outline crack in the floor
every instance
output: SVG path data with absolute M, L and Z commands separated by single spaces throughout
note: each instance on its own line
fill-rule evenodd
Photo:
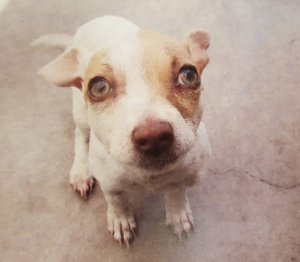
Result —
M 273 187 L 280 189 L 290 190 L 295 188 L 300 187 L 300 183 L 298 183 L 291 185 L 282 185 L 274 183 L 262 178 L 260 178 L 251 173 L 247 171 L 234 169 L 235 168 L 231 168 L 225 171 L 226 172 L 219 173 L 211 169 L 209 169 L 209 172 L 214 175 L 225 175 L 229 173 L 233 173 L 234 175 L 245 174 L 258 181 L 266 184 Z

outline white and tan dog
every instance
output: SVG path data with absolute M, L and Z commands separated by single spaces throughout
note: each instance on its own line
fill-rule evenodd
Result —
M 210 154 L 210 145 L 204 126 L 201 121 L 202 111 L 200 100 L 202 89 L 200 75 L 209 61 L 206 51 L 209 45 L 209 35 L 201 31 L 193 31 L 188 34 L 184 43 L 178 43 L 155 32 L 142 30 L 128 20 L 118 17 L 109 16 L 95 19 L 79 28 L 70 46 L 58 57 L 40 70 L 40 74 L 51 83 L 63 87 L 73 87 L 73 113 L 76 126 L 75 135 L 75 158 L 70 174 L 70 182 L 83 198 L 92 189 L 95 177 L 99 182 L 108 205 L 107 214 L 108 228 L 115 240 L 129 244 L 133 237 L 136 226 L 134 215 L 135 205 L 146 191 L 165 191 L 166 217 L 167 224 L 173 225 L 176 233 L 180 236 L 184 232 L 189 232 L 193 224 L 193 219 L 185 187 L 192 186 L 203 169 L 204 162 Z

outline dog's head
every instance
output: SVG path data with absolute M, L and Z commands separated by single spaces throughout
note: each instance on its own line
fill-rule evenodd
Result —
M 200 98 L 202 89 L 201 75 L 209 60 L 206 51 L 209 45 L 209 36 L 206 32 L 194 31 L 188 33 L 184 43 L 178 43 L 155 32 L 149 31 L 140 31 L 136 35 L 92 54 L 82 47 L 70 47 L 61 55 L 39 71 L 50 82 L 62 87 L 75 86 L 82 89 L 87 108 L 89 126 L 96 136 L 115 159 L 129 165 L 133 165 L 148 169 L 158 169 L 167 166 L 186 153 L 195 143 L 196 131 L 201 119 L 202 113 Z

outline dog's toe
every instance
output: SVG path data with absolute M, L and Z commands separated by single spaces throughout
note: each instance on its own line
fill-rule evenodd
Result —
M 95 179 L 92 177 L 87 179 L 83 179 L 79 177 L 75 177 L 75 180 L 74 178 L 70 180 L 70 183 L 73 187 L 74 191 L 78 191 L 80 195 L 82 198 L 86 199 L 88 194 L 89 193 L 91 192 L 93 188 L 95 183 Z
M 119 217 L 111 216 L 108 220 L 108 229 L 109 233 L 113 236 L 113 239 L 120 244 L 122 247 L 124 243 L 129 248 L 130 244 L 135 237 L 136 224 L 133 216 L 125 217 Z
M 193 220 L 192 213 L 186 210 L 181 210 L 181 211 L 177 213 L 167 214 L 167 218 L 166 223 L 168 225 L 173 226 L 175 234 L 178 236 L 178 237 L 180 241 L 184 232 L 187 236 L 188 236 L 191 231 L 193 228 Z

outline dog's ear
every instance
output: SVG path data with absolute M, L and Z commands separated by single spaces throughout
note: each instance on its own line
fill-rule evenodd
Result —
M 200 71 L 202 71 L 208 63 L 209 62 L 209 58 L 206 50 L 208 49 L 210 41 L 210 37 L 208 33 L 204 31 L 192 30 L 187 33 L 185 43 L 192 60 L 199 66 Z
M 82 69 L 83 65 L 82 63 L 84 50 L 80 48 L 71 47 L 67 49 L 67 50 L 52 61 L 41 68 L 38 73 L 44 78 L 48 81 L 60 87 L 66 87 L 75 86 L 81 89 L 82 85 L 83 73 Z

